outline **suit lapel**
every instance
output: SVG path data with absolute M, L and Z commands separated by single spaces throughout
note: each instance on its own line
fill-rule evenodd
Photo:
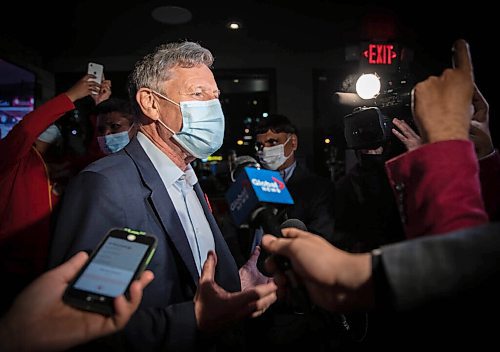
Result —
M 194 185 L 194 189 L 199 200 L 203 208 L 204 213 L 207 219 L 214 237 L 215 247 L 218 259 L 215 278 L 217 283 L 227 290 L 233 292 L 238 291 L 241 289 L 238 269 L 235 261 L 224 238 L 223 237 L 215 218 L 208 206 L 207 201 L 199 183 Z
M 187 268 L 196 284 L 198 283 L 199 276 L 190 246 L 183 228 L 172 201 L 158 173 L 136 138 L 134 138 L 125 149 L 136 165 L 144 183 L 151 191 L 149 200 L 156 217 L 158 218 L 166 234 L 170 238 L 172 242 Z

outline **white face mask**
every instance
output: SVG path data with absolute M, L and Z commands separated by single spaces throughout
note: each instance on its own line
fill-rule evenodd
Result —
M 270 147 L 265 147 L 257 153 L 261 163 L 266 169 L 276 170 L 288 160 L 292 156 L 293 152 L 292 152 L 287 156 L 285 156 L 284 151 L 284 146 L 291 140 L 291 135 L 285 142 L 285 143 Z
M 52 124 L 43 132 L 38 136 L 38 140 L 42 141 L 43 142 L 52 144 L 62 140 L 62 136 L 61 132 L 57 126 L 53 124 Z
M 219 99 L 214 99 L 206 101 L 184 101 L 177 103 L 157 92 L 153 91 L 158 96 L 180 107 L 183 120 L 183 126 L 180 132 L 175 132 L 160 120 L 156 120 L 173 134 L 173 138 L 191 155 L 197 158 L 204 159 L 219 149 L 223 143 L 224 131 L 224 117 Z

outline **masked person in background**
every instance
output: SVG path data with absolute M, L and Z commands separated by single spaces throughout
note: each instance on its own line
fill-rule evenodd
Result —
M 53 98 L 24 117 L 0 143 L 0 225 L 0 272 L 8 284 L 3 286 L 1 311 L 10 304 L 13 297 L 26 285 L 46 269 L 51 225 L 51 215 L 61 196 L 55 180 L 61 169 L 54 166 L 54 148 L 61 139 L 61 133 L 54 122 L 65 113 L 75 108 L 74 102 L 89 95 L 93 92 L 99 92 L 100 85 L 88 79 L 92 76 L 87 74 L 77 82 L 67 91 Z
M 303 222 L 308 230 L 330 241 L 333 235 L 334 216 L 333 212 L 334 196 L 334 185 L 327 179 L 313 173 L 297 160 L 296 153 L 299 143 L 298 130 L 285 115 L 271 114 L 267 117 L 261 119 L 255 130 L 256 152 L 260 164 L 264 169 L 279 171 L 294 201 L 293 205 L 287 207 L 283 210 L 284 214 L 280 222 L 290 219 L 297 219 Z M 327 313 L 318 309 L 302 314 L 297 314 L 287 302 L 281 302 L 272 306 L 268 312 L 257 320 L 252 322 L 253 336 L 261 336 L 256 342 L 255 348 L 259 348 L 259 344 L 264 344 L 272 349 L 281 350 L 304 350 L 308 349 L 318 351 L 350 346 L 353 341 L 346 333 L 343 323 L 345 317 Z M 248 257 L 255 247 L 260 244 L 263 233 L 262 228 L 237 228 L 228 221 L 224 223 L 224 234 L 226 238 L 240 238 L 251 237 L 251 241 L 241 241 L 241 243 L 252 243 L 250 249 L 246 249 L 244 257 Z M 266 252 L 258 259 L 262 262 L 266 256 Z M 233 230 L 238 235 L 231 235 Z
M 309 231 L 317 234 L 331 241 L 333 234 L 333 226 L 334 212 L 333 208 L 334 186 L 328 179 L 321 177 L 308 170 L 304 165 L 297 161 L 295 153 L 299 146 L 298 130 L 285 115 L 271 114 L 266 118 L 262 118 L 255 132 L 257 156 L 262 167 L 280 172 L 294 201 L 293 205 L 286 209 L 287 218 L 299 219 L 304 223 Z
M 179 42 L 162 45 L 139 61 L 129 78 L 129 92 L 139 120 L 138 134 L 123 149 L 98 160 L 79 173 L 72 181 L 66 191 L 51 248 L 50 265 L 57 265 L 79 250 L 93 248 L 111 227 L 127 227 L 148 232 L 157 236 L 158 242 L 156 253 L 149 265 L 156 278 L 145 291 L 141 307 L 126 326 L 124 332 L 88 347 L 122 350 L 193 350 L 207 348 L 213 345 L 235 347 L 232 332 L 243 319 L 260 315 L 276 300 L 276 284 L 256 271 L 255 258 L 239 270 L 222 236 L 190 163 L 197 158 L 206 158 L 221 147 L 224 133 L 224 116 L 219 100 L 219 91 L 211 69 L 213 57 L 210 51 L 193 42 Z
M 96 106 L 97 122 L 97 141 L 100 149 L 105 155 L 117 152 L 125 147 L 137 133 L 137 127 L 134 122 L 134 115 L 132 107 L 128 101 L 116 98 L 110 98 Z

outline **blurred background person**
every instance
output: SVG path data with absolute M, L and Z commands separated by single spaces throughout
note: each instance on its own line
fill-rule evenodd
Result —
M 114 153 L 124 148 L 137 133 L 137 127 L 134 121 L 134 114 L 130 102 L 127 100 L 116 98 L 111 98 L 102 102 L 96 106 L 95 112 L 97 116 L 97 141 L 101 151 L 106 154 Z
M 61 163 L 56 167 L 60 154 L 57 147 L 61 140 L 61 133 L 54 122 L 65 113 L 75 108 L 74 102 L 89 95 L 93 92 L 99 92 L 100 85 L 90 79 L 92 75 L 85 75 L 67 91 L 53 98 L 30 113 L 18 124 L 13 128 L 5 138 L 0 140 L 0 195 L 0 224 L 0 271 L 8 284 L 4 289 L 0 312 L 9 306 L 13 297 L 26 285 L 46 269 L 51 228 L 51 213 L 57 205 L 62 191 L 55 182 L 56 178 L 61 172 Z
M 280 173 L 295 203 L 279 209 L 277 216 L 282 223 L 288 219 L 298 219 L 306 226 L 308 230 L 321 236 L 330 241 L 333 236 L 334 215 L 333 211 L 334 185 L 327 179 L 312 172 L 302 163 L 298 161 L 295 154 L 299 145 L 298 130 L 285 115 L 278 114 L 271 114 L 261 119 L 255 130 L 255 145 L 257 160 L 262 168 L 276 171 Z M 285 350 L 299 350 L 309 348 L 315 350 L 332 349 L 349 346 L 354 341 L 345 329 L 345 317 L 317 309 L 311 312 L 299 314 L 286 301 L 274 305 L 261 317 L 249 323 L 251 336 L 262 336 L 254 342 L 249 338 L 252 348 L 258 348 L 258 344 L 266 344 L 270 349 Z M 225 238 L 228 242 L 234 256 L 243 263 L 260 243 L 263 233 L 262 228 L 253 226 L 237 228 L 228 216 L 224 220 L 222 228 Z M 256 167 L 255 161 L 248 156 L 241 156 L 236 159 L 239 168 L 246 165 Z M 258 261 L 263 261 L 268 255 L 263 252 Z M 263 265 L 257 266 L 263 269 Z

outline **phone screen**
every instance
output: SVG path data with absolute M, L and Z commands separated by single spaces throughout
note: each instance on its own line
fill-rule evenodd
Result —
M 111 229 L 99 245 L 89 260 L 65 291 L 63 299 L 66 303 L 80 309 L 87 310 L 107 315 L 113 314 L 114 310 L 113 299 L 122 294 L 126 294 L 133 279 L 142 272 L 154 254 L 157 243 L 156 237 L 141 231 L 125 229 Z
M 124 293 L 133 277 L 136 270 L 148 249 L 148 245 L 136 242 L 132 242 L 118 238 L 109 237 L 103 245 L 92 261 L 87 267 L 79 278 L 75 283 L 73 287 L 77 289 L 91 292 L 111 297 L 115 297 Z

